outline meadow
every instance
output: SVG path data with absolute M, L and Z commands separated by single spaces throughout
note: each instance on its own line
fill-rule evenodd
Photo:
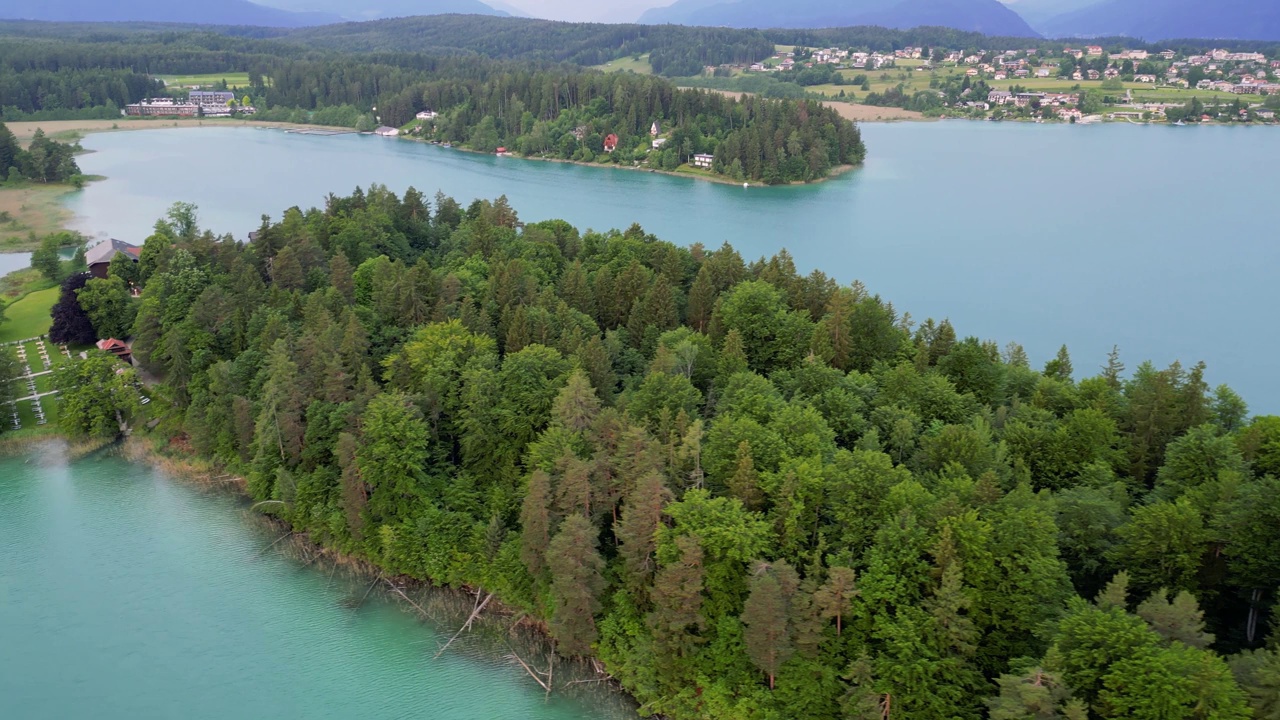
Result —
M 169 87 L 189 88 L 197 85 L 206 88 L 213 86 L 222 81 L 226 81 L 228 88 L 249 88 L 250 84 L 247 71 L 238 73 L 222 73 L 194 75 L 156 76 Z

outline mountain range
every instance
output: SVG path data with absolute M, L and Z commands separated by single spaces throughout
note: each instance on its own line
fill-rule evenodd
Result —
M 496 2 L 492 5 L 476 0 L 263 0 L 258 0 L 265 5 L 294 12 L 315 11 L 343 16 L 350 21 L 443 14 L 513 15 L 518 13 L 494 8 L 500 3 Z
M 1037 33 L 1015 12 L 996 0 L 790 0 L 786 2 L 775 0 L 678 0 L 673 5 L 649 10 L 641 16 L 640 22 L 651 24 L 667 23 L 745 28 L 810 28 L 873 25 L 903 29 L 925 25 L 942 26 L 1000 36 L 1036 37 Z
M 903 29 L 924 26 L 940 26 L 998 36 L 1079 38 L 1128 36 L 1151 41 L 1186 38 L 1253 40 L 1280 40 L 1280 0 L 676 0 L 673 4 L 644 11 L 639 22 L 739 28 L 813 28 L 873 25 Z M 589 14 L 600 11 L 567 0 L 531 0 L 259 0 L 255 3 L 248 0 L 0 0 L 0 18 L 74 22 L 118 22 L 137 21 L 216 25 L 244 25 L 290 28 L 369 19 L 444 14 L 469 14 L 499 16 L 573 12 Z M 618 9 L 616 22 L 625 22 L 649 2 Z
M 1186 38 L 1197 38 L 1251 40 L 1280 40 L 1280 0 L 1104 0 L 1041 21 L 1037 28 L 1051 37 L 1122 36 L 1139 38 L 1149 41 Z
M 244 0 L 197 0 L 178 2 L 170 0 L 0 0 L 0 18 L 68 22 L 118 22 L 139 21 L 218 25 L 251 25 L 273 27 L 302 27 L 339 22 L 344 19 L 338 14 L 319 12 L 294 12 L 263 6 Z
M 338 0 L 268 0 L 271 6 L 240 0 L 0 0 L 0 19 L 13 19 L 64 22 L 122 22 L 137 21 L 216 25 L 241 25 L 290 28 L 323 25 L 354 20 L 453 13 L 463 14 L 508 15 L 478 0 L 370 0 L 362 4 Z

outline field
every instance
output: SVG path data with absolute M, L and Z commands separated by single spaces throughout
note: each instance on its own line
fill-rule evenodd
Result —
M 637 74 L 647 75 L 652 74 L 652 68 L 649 62 L 649 56 L 647 53 L 636 58 L 631 57 L 616 59 L 602 65 L 593 66 L 594 68 L 605 72 L 633 72 Z
M 53 287 L 34 292 L 5 307 L 5 319 L 0 325 L 0 343 L 11 342 L 38 336 L 47 333 L 51 324 L 50 310 L 57 301 L 60 291 L 59 287 Z
M 1055 92 L 1100 91 L 1115 95 L 1131 90 L 1135 102 L 1187 102 L 1194 97 L 1203 100 L 1233 100 L 1241 97 L 1230 93 L 1167 87 L 1154 87 L 1149 84 L 1129 82 L 1123 84 L 1121 90 L 1103 90 L 1101 81 L 1078 81 L 1055 78 L 1012 78 L 999 81 L 983 78 L 991 88 L 1006 90 L 1016 86 L 1035 92 Z M 867 76 L 871 90 L 864 91 L 860 86 L 827 84 L 807 87 L 808 91 L 835 97 L 842 91 L 860 100 L 869 92 L 881 93 L 902 83 L 908 95 L 930 89 L 931 78 L 936 76 L 940 79 L 961 75 L 965 68 L 949 66 L 938 68 L 930 72 L 914 71 L 921 61 L 904 61 L 896 67 L 877 70 L 841 69 L 840 74 L 849 81 L 861 73 Z
M 31 185 L 20 187 L 0 187 L 0 252 L 12 252 L 34 249 L 38 242 L 31 242 L 30 234 L 34 233 L 37 237 L 60 230 L 72 214 L 62 206 L 61 201 L 66 194 L 76 191 L 67 185 L 47 186 Z
M 861 105 L 844 102 L 829 102 L 824 104 L 828 107 L 835 109 L 842 117 L 856 122 L 871 121 L 914 120 L 923 119 L 923 113 L 892 107 L 880 107 Z M 708 89 L 707 92 L 719 93 L 728 97 L 737 98 L 751 93 L 746 93 L 734 91 Z
M 168 76 L 158 76 L 156 77 L 170 87 L 188 88 L 192 86 L 210 87 L 225 80 L 229 88 L 246 88 L 250 87 L 248 73 L 225 73 L 221 74 L 190 75 Z

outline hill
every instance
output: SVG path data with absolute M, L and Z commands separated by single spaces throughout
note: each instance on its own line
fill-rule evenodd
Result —
M 1040 29 L 1048 35 L 1058 37 L 1071 37 L 1124 35 L 1141 38 L 1150 41 L 1193 37 L 1247 40 L 1280 40 L 1280 4 L 1272 0 L 1219 0 L 1209 3 L 1198 0 L 1105 0 L 1103 2 L 1060 15 L 1043 22 Z
M 771 0 L 679 0 L 673 5 L 647 11 L 640 22 L 656 24 L 665 23 L 753 28 L 811 28 L 877 25 L 892 28 L 908 28 L 922 26 L 940 26 L 1001 36 L 1033 37 L 1037 34 L 1018 14 L 996 0 L 854 0 L 838 4 L 823 0 L 798 0 L 788 3 L 778 3 Z
M 192 0 L 188 2 L 174 2 L 170 0 L 114 0 L 108 3 L 97 0 L 44 0 L 38 3 L 18 3 L 8 0 L 0 4 L 0 18 L 66 22 L 127 22 L 134 21 L 214 25 L 244 25 L 274 27 L 300 27 L 326 24 L 343 20 L 339 15 L 315 12 L 294 12 L 258 5 L 246 0 Z
M 447 14 L 506 15 L 516 14 L 497 9 L 479 0 L 268 0 L 262 0 L 264 5 L 291 11 L 311 11 L 337 15 L 353 20 L 361 20 Z

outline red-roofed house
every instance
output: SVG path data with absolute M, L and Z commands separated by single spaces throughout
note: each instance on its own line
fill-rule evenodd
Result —
M 98 349 L 110 353 L 126 363 L 131 364 L 131 349 L 127 343 L 118 339 L 112 338 L 99 340 L 97 344 Z
M 611 153 L 616 150 L 619 140 L 617 135 L 611 133 L 604 138 L 603 144 L 603 148 L 606 153 Z

